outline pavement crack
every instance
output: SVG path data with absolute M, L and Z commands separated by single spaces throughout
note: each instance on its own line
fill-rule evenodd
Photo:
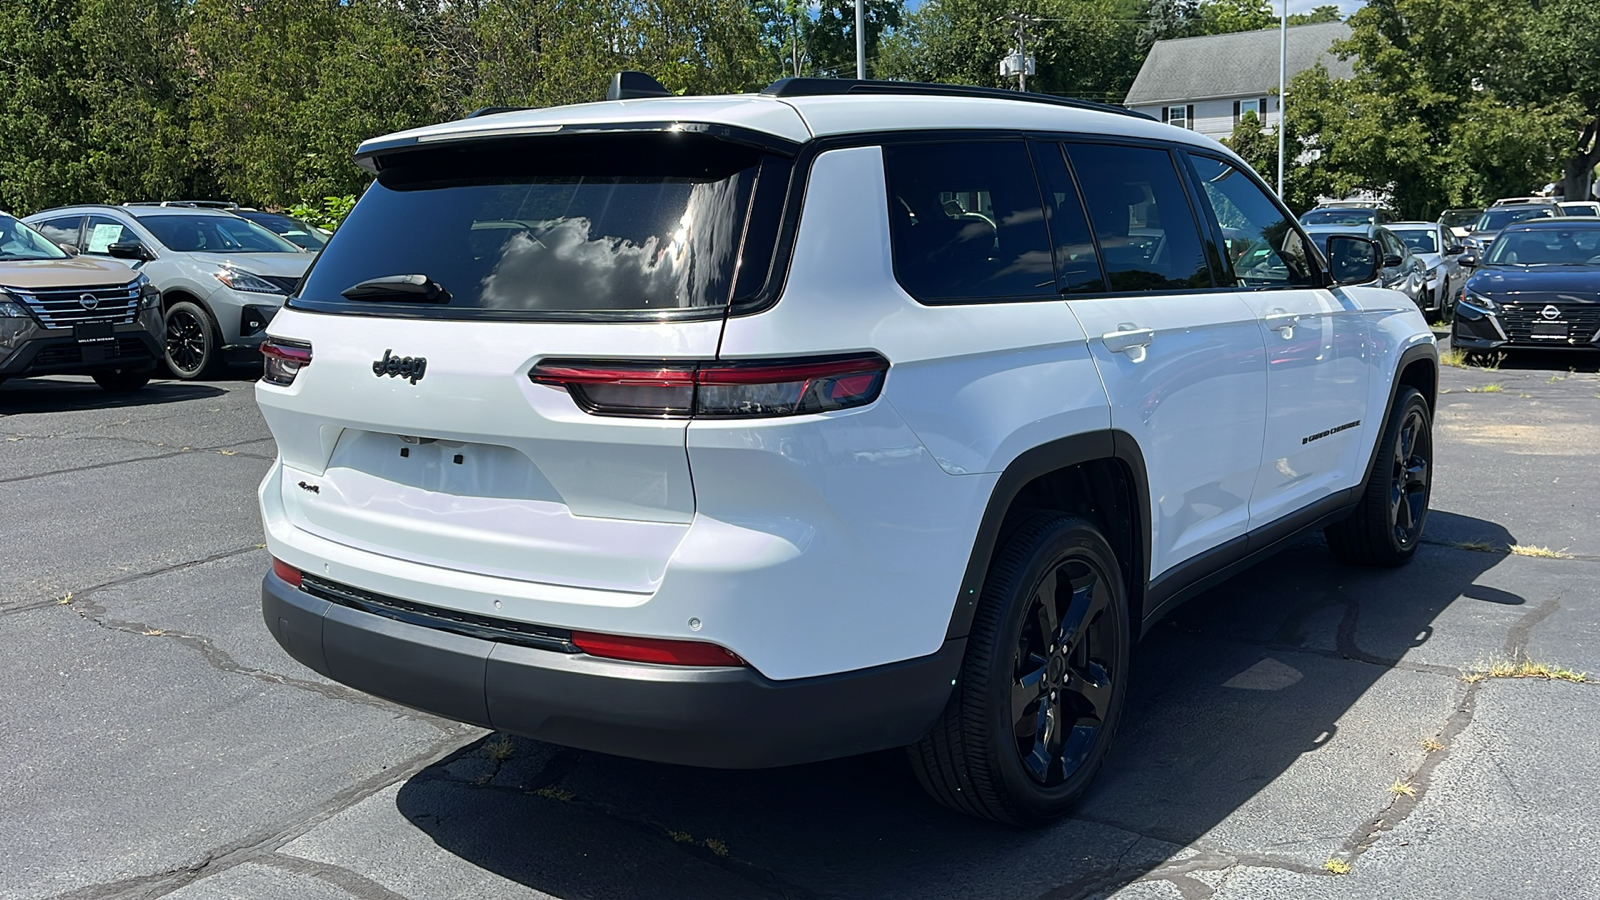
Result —
M 292 873 L 313 877 L 328 883 L 361 900 L 409 900 L 404 895 L 391 890 L 376 881 L 346 868 L 331 864 L 277 853 L 273 853 L 251 860 L 254 864 L 268 866 Z
M 221 551 L 198 559 L 190 560 L 131 574 L 96 584 L 80 590 L 68 592 L 65 597 L 31 602 L 0 609 L 0 616 L 59 605 L 69 605 L 100 591 L 133 583 L 150 578 L 201 566 L 240 555 L 264 549 L 263 545 L 255 544 Z
M 125 458 L 25 475 L 6 477 L 0 477 L 0 484 L 17 483 L 63 475 L 100 470 L 135 463 L 165 460 L 195 453 L 210 452 L 233 448 L 238 442 L 229 442 L 212 446 L 194 447 L 185 447 L 165 453 Z M 236 455 L 250 458 L 259 458 L 254 455 L 241 453 Z

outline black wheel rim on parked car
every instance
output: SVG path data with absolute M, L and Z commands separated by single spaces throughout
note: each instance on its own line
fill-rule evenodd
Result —
M 169 312 L 166 322 L 166 335 L 165 348 L 169 364 L 181 374 L 192 374 L 200 370 L 205 363 L 209 340 L 206 323 L 200 321 L 199 317 L 187 310 L 180 309 Z
M 1048 788 L 1062 784 L 1087 763 L 1103 731 L 1112 706 L 1114 679 L 1121 674 L 1111 583 L 1083 559 L 1068 559 L 1048 571 L 1034 589 L 1013 660 L 1011 714 L 1016 745 L 1026 771 L 1034 781 Z
M 1419 539 L 1428 505 L 1431 461 L 1431 434 L 1425 410 L 1419 405 L 1414 405 L 1406 413 L 1395 436 L 1390 494 L 1390 519 L 1396 543 L 1403 549 L 1408 548 Z

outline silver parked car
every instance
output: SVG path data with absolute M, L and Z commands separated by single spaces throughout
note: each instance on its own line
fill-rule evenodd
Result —
M 1448 320 L 1460 290 L 1471 273 L 1459 264 L 1465 249 L 1450 231 L 1436 222 L 1397 222 L 1387 226 L 1425 266 L 1426 280 L 1423 309 Z
M 206 378 L 221 370 L 227 350 L 254 348 L 261 342 L 266 326 L 304 274 L 314 257 L 267 229 L 225 211 L 202 208 L 148 205 L 117 206 L 85 205 L 42 211 L 23 220 L 57 243 L 87 255 L 121 258 L 146 275 L 160 292 L 165 325 L 164 354 L 167 367 L 180 379 Z
M 1376 284 L 1381 287 L 1402 292 L 1422 309 L 1427 302 L 1426 291 L 1427 277 L 1425 265 L 1387 225 L 1340 225 L 1307 225 L 1304 230 L 1324 256 L 1328 257 L 1328 239 L 1336 234 L 1363 238 L 1376 242 L 1383 254 Z

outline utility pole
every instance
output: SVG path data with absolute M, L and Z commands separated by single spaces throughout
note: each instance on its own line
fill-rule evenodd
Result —
M 1016 76 L 1018 80 L 1018 89 L 1025 92 L 1027 88 L 1027 76 L 1035 73 L 1035 60 L 1027 52 L 1028 27 L 1042 20 L 1024 14 L 1008 13 L 1001 17 L 1000 21 L 1013 23 L 1013 37 L 1018 41 L 1013 52 L 1000 60 L 1000 73 L 1002 77 Z
M 855 0 L 855 33 L 856 55 L 856 78 L 864 81 L 866 77 L 865 58 L 864 11 L 864 0 Z
M 1278 154 L 1277 165 L 1277 193 L 1282 199 L 1284 190 L 1286 102 L 1286 57 L 1287 35 L 1287 16 L 1288 0 L 1283 0 L 1280 27 L 1280 71 L 1279 94 Z

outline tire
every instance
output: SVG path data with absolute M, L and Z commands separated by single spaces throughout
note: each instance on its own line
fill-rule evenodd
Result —
M 165 328 L 164 361 L 174 377 L 183 380 L 195 380 L 210 377 L 218 372 L 222 364 L 222 339 L 216 322 L 204 308 L 190 301 L 181 301 L 171 305 L 165 312 Z
M 1131 641 L 1125 589 L 1116 558 L 1104 536 L 1090 523 L 1074 516 L 1040 513 L 1022 524 L 1005 543 L 990 569 L 972 626 L 957 686 L 934 728 L 908 750 L 912 767 L 924 788 L 939 802 L 959 812 L 1008 824 L 1027 826 L 1042 824 L 1067 813 L 1092 782 L 1114 738 L 1126 691 Z
M 143 387 L 150 381 L 153 373 L 148 370 L 137 371 L 119 370 L 96 371 L 92 376 L 95 382 L 102 388 L 109 392 L 116 393 L 126 393 L 138 390 Z
M 1376 460 L 1358 505 L 1348 518 L 1324 529 L 1331 552 L 1343 562 L 1356 565 L 1394 567 L 1409 561 L 1419 545 L 1427 514 L 1433 466 L 1431 412 L 1424 397 L 1414 388 L 1402 387 L 1385 427 Z

